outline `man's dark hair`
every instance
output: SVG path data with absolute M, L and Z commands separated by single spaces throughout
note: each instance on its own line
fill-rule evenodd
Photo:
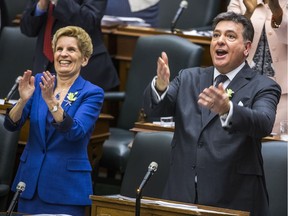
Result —
M 245 41 L 253 41 L 254 33 L 254 28 L 250 20 L 243 15 L 235 13 L 236 12 L 224 12 L 219 14 L 213 19 L 212 28 L 214 30 L 217 24 L 222 21 L 233 21 L 233 22 L 242 24 L 244 29 L 243 32 L 243 37 Z

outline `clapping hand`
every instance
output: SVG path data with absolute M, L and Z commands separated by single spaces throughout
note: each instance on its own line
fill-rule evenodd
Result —
M 53 100 L 54 96 L 54 91 L 55 79 L 56 79 L 55 75 L 52 75 L 49 71 L 45 71 L 41 77 L 42 82 L 40 82 L 40 87 L 42 91 L 42 96 L 45 101 Z
M 217 88 L 213 86 L 208 87 L 210 88 L 205 88 L 202 93 L 199 94 L 198 104 L 209 109 L 214 112 L 220 114 L 218 115 L 222 115 L 229 112 L 230 108 L 229 99 L 229 95 L 226 93 L 222 83 L 220 83 Z
M 162 56 L 158 58 L 157 65 L 157 76 L 156 85 L 156 89 L 160 91 L 165 91 L 165 90 L 169 84 L 170 80 L 170 71 L 168 63 L 168 57 L 166 53 L 164 52 L 162 52 L 161 55 Z
M 30 70 L 26 70 L 23 75 L 20 79 L 19 81 L 19 85 L 18 89 L 20 97 L 23 101 L 28 101 L 33 94 L 35 89 L 34 81 L 35 79 L 33 75 L 32 77 L 32 71 Z

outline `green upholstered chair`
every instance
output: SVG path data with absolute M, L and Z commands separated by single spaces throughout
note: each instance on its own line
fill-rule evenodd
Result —
M 12 179 L 14 171 L 14 164 L 17 152 L 18 142 L 20 131 L 12 132 L 10 132 L 5 129 L 3 124 L 5 117 L 4 115 L 0 114 L 0 138 L 1 136 L 0 143 L 0 212 L 2 211 L 6 211 L 8 207 L 8 203 L 11 183 L 12 183 Z
M 36 43 L 37 38 L 31 38 L 26 36 L 22 34 L 19 27 L 4 26 L 0 34 L 0 62 L 1 74 L 0 87 L 1 85 L 0 92 L 0 98 L 2 99 L 6 97 L 11 88 L 14 84 L 17 77 L 21 75 L 21 77 L 26 69 L 32 69 L 34 54 Z M 17 91 L 11 99 L 18 99 L 19 96 Z
M 264 167 L 266 182 L 267 187 L 269 196 L 269 207 L 271 216 L 287 216 L 287 164 L 288 142 L 282 141 L 270 141 L 262 143 L 262 151 Z
M 157 171 L 150 178 L 145 187 L 143 188 L 142 195 L 157 198 L 161 198 L 165 185 L 166 180 L 168 177 L 170 162 L 171 143 L 173 136 L 173 132 L 139 132 L 135 137 L 127 164 L 120 191 L 120 195 L 131 197 L 136 197 L 136 190 L 140 185 L 146 173 L 151 162 L 156 162 L 158 165 Z

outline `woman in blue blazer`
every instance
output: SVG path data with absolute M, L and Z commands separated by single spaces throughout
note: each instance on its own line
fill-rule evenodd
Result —
M 96 121 L 100 113 L 103 101 L 104 93 L 101 88 L 83 79 L 80 74 L 81 68 L 86 65 L 93 50 L 90 36 L 80 27 L 70 26 L 59 29 L 55 34 L 52 42 L 54 57 L 54 64 L 57 74 L 52 74 L 48 71 L 38 74 L 34 77 L 31 70 L 26 70 L 19 82 L 19 89 L 20 99 L 6 115 L 5 126 L 10 131 L 19 130 L 28 118 L 30 118 L 30 128 L 28 141 L 20 160 L 20 164 L 13 185 L 13 189 L 21 181 L 25 183 L 26 187 L 19 200 L 17 211 L 32 214 L 42 213 L 51 214 L 85 215 L 85 206 L 90 205 L 89 195 L 92 194 L 91 169 L 87 153 L 87 146 Z

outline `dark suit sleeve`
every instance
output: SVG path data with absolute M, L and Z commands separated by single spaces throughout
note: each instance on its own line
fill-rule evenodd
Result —
M 234 102 L 233 107 L 233 113 L 231 121 L 231 126 L 228 130 L 232 132 L 235 131 L 242 133 L 249 135 L 248 136 L 261 138 L 270 134 L 272 130 L 274 124 L 277 107 L 280 97 L 281 93 L 281 89 L 279 85 L 273 81 L 269 79 L 256 80 L 263 83 L 262 88 L 259 88 L 257 92 L 253 93 L 247 92 L 246 96 L 247 100 L 243 100 L 244 106 L 241 106 Z M 253 92 L 252 87 L 248 89 Z M 255 94 L 253 96 L 249 94 Z
M 100 28 L 101 26 L 101 20 L 104 14 L 105 9 L 107 4 L 107 0 L 73 0 L 75 1 L 67 0 L 59 0 L 56 7 L 53 15 L 59 20 L 63 22 L 67 23 L 67 25 L 73 25 L 80 26 L 86 30 L 88 32 L 93 32 L 96 28 Z
M 37 37 L 41 29 L 44 25 L 44 22 L 46 22 L 46 13 L 41 16 L 34 16 L 35 11 L 36 7 L 38 1 L 32 0 L 30 0 L 27 5 L 26 8 L 23 13 L 22 16 L 20 24 L 21 32 L 27 36 L 32 37 Z
M 94 32 L 95 28 L 100 29 L 101 27 L 101 20 L 104 14 L 105 9 L 107 4 L 107 0 L 59 0 L 54 10 L 53 15 L 57 21 L 61 22 L 63 26 L 72 25 L 79 26 L 86 30 L 89 33 Z M 35 6 L 36 8 L 37 1 L 33 0 L 30 0 L 24 13 L 20 24 L 21 30 L 25 35 L 30 36 L 38 36 L 39 32 L 43 27 L 47 17 L 46 13 L 41 16 L 34 16 Z
M 168 92 L 167 90 L 166 94 L 162 100 L 159 100 L 156 94 L 152 88 L 150 83 L 146 88 L 144 91 L 143 103 L 144 111 L 147 115 L 148 116 L 153 117 L 170 116 L 174 116 L 175 114 L 175 110 L 178 91 L 178 90 L 181 80 L 183 70 L 182 69 L 177 77 L 176 77 L 170 82 Z

